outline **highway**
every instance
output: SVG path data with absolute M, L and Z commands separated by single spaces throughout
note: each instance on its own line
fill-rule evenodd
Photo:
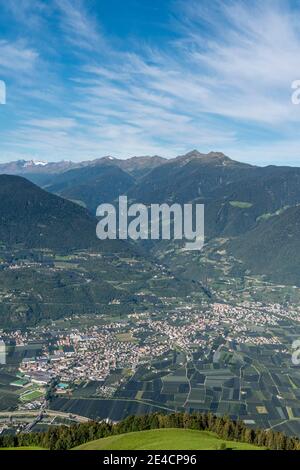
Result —
M 72 419 L 77 421 L 80 423 L 89 422 L 90 420 L 89 418 L 82 416 L 74 414 L 66 413 L 59 411 L 45 409 L 43 410 L 24 410 L 12 411 L 1 411 L 0 414 L 0 418 L 3 417 L 19 417 L 23 416 L 34 417 L 39 417 L 41 414 L 54 417 L 58 416 L 58 417 L 70 419 L 70 415 Z

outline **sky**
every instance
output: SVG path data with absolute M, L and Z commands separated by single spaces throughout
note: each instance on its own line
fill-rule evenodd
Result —
M 0 162 L 24 159 L 50 161 L 70 160 L 79 161 L 110 155 L 121 158 L 143 155 L 158 155 L 171 158 L 197 148 L 201 152 L 220 151 L 237 160 L 262 165 L 275 164 L 300 166 L 300 106 L 292 103 L 292 82 L 300 79 L 300 0 L 126 0 L 0 0 L 0 78 L 6 85 L 6 105 L 0 104 Z

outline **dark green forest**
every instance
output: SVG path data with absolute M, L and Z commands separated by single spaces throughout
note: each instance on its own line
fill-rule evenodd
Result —
M 40 446 L 46 449 L 55 450 L 68 450 L 85 443 L 94 440 L 115 435 L 152 429 L 173 428 L 189 429 L 214 432 L 222 439 L 253 444 L 257 446 L 264 447 L 269 450 L 300 450 L 300 439 L 288 437 L 281 433 L 270 430 L 252 429 L 246 426 L 243 422 L 230 420 L 228 417 L 218 417 L 210 413 L 206 414 L 196 413 L 189 414 L 185 413 L 174 413 L 168 415 L 157 413 L 141 416 L 131 416 L 117 423 L 105 422 L 92 422 L 74 425 L 70 427 L 62 426 L 50 428 L 47 432 L 41 433 L 21 433 L 15 436 L 8 435 L 0 436 L 0 447 Z

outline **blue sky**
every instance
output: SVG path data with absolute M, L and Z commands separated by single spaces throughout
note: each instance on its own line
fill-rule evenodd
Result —
M 77 161 L 111 155 L 123 158 L 138 155 L 176 156 L 195 148 L 204 152 L 214 150 L 222 151 L 233 158 L 257 164 L 275 164 L 300 165 L 300 107 L 291 103 L 291 83 L 300 77 L 300 2 L 296 0 L 263 0 L 259 1 L 227 0 L 184 0 L 2 0 L 0 4 L 0 80 L 6 81 L 7 105 L 0 105 L 0 161 L 27 159 L 54 161 L 65 159 Z

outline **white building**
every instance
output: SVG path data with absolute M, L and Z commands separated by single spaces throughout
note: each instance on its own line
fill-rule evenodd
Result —
M 6 347 L 5 343 L 1 338 L 0 340 L 0 364 L 4 365 L 5 363 L 6 365 Z

